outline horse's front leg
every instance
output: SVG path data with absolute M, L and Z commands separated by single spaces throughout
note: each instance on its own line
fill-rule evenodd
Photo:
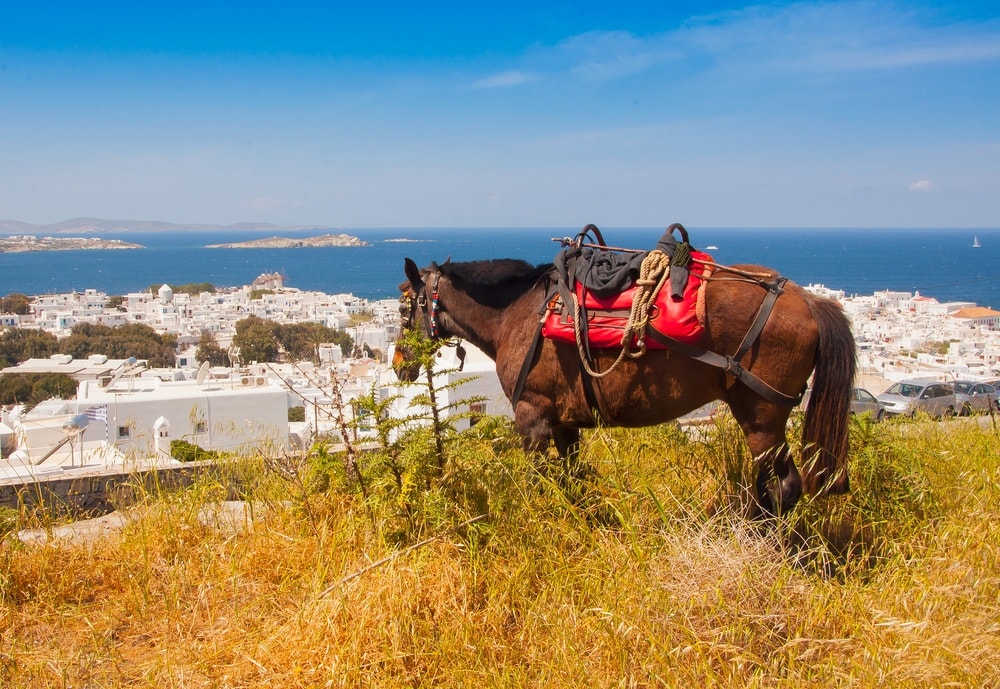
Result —
M 576 428 L 553 424 L 548 416 L 544 414 L 536 407 L 522 403 L 518 405 L 515 415 L 515 426 L 522 438 L 522 442 L 525 452 L 544 456 L 549 448 L 550 441 L 554 443 L 558 456 L 565 466 L 571 466 L 575 463 L 580 447 L 580 430 Z
M 553 436 L 552 426 L 547 416 L 541 413 L 537 407 L 522 400 L 515 409 L 515 427 L 522 439 L 522 444 L 525 452 L 529 454 L 545 455 Z
M 580 429 L 561 426 L 552 430 L 552 437 L 559 457 L 568 463 L 574 462 L 579 454 L 580 446 Z

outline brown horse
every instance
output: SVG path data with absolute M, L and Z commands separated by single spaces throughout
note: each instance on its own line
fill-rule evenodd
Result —
M 759 266 L 718 266 L 704 284 L 703 303 L 705 327 L 698 350 L 728 357 L 732 365 L 724 367 L 669 350 L 650 350 L 637 359 L 626 359 L 606 377 L 591 377 L 582 365 L 577 346 L 535 336 L 544 302 L 550 294 L 553 265 L 534 266 L 513 259 L 436 264 L 422 270 L 406 258 L 401 309 L 405 328 L 422 328 L 433 338 L 463 338 L 493 358 L 504 393 L 513 400 L 515 423 L 527 451 L 543 451 L 552 440 L 562 457 L 576 453 L 581 428 L 594 426 L 598 417 L 605 425 L 636 427 L 669 421 L 717 399 L 725 402 L 743 431 L 756 463 L 755 497 L 763 514 L 778 514 L 793 508 L 804 489 L 810 494 L 846 492 L 849 403 L 855 370 L 855 344 L 847 320 L 838 303 L 812 294 L 787 281 L 762 325 L 755 318 L 767 295 L 763 281 L 747 276 L 777 274 Z M 802 475 L 796 468 L 786 444 L 786 422 L 812 374 L 812 390 L 803 428 Z M 604 370 L 618 357 L 615 350 L 596 350 L 591 371 Z M 755 339 L 746 335 L 752 330 L 760 330 Z M 396 371 L 406 371 L 404 359 Z

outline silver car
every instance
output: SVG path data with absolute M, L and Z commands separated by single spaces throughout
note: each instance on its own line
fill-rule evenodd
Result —
M 964 417 L 973 413 L 990 412 L 998 409 L 998 393 L 995 387 L 987 383 L 961 380 L 954 383 L 956 397 L 959 411 Z
M 852 388 L 852 395 L 850 405 L 850 415 L 870 414 L 875 421 L 881 421 L 885 415 L 885 409 L 883 403 L 880 401 L 866 389 L 859 387 Z M 807 408 L 811 397 L 812 388 L 806 390 L 800 403 L 803 410 Z
M 896 382 L 876 398 L 884 405 L 886 414 L 897 415 L 914 416 L 921 411 L 936 417 L 955 415 L 958 405 L 952 383 L 921 379 Z
M 882 402 L 864 388 L 856 387 L 852 389 L 852 400 L 850 406 L 850 414 L 870 414 L 875 421 L 881 421 L 885 414 L 885 408 Z

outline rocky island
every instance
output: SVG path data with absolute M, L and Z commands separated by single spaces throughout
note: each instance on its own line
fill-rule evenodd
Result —
M 0 237 L 0 253 L 9 253 L 43 251 L 129 249 L 138 249 L 145 248 L 141 245 L 116 239 L 84 238 L 74 237 L 38 237 L 34 235 L 14 235 L 6 237 Z
M 369 246 L 368 242 L 347 234 L 327 234 L 319 236 L 304 238 L 273 237 L 239 242 L 207 245 L 207 248 L 266 248 L 270 249 L 281 248 L 339 247 L 354 247 Z

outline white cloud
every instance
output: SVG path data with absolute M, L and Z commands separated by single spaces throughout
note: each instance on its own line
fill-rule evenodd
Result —
M 912 183 L 909 187 L 909 191 L 925 193 L 933 190 L 934 186 L 930 180 L 923 179 Z
M 626 31 L 594 31 L 572 37 L 562 42 L 557 48 L 559 52 L 567 56 L 573 64 L 571 71 L 586 79 L 606 80 L 627 76 L 644 70 L 667 58 L 677 57 L 676 51 L 671 50 L 669 36 L 663 36 L 650 38 L 640 37 Z
M 474 82 L 473 87 L 478 88 L 503 88 L 516 86 L 537 80 L 535 76 L 526 72 L 514 70 L 501 72 Z
M 745 9 L 693 17 L 676 30 L 651 35 L 624 31 L 594 31 L 571 37 L 558 44 L 550 53 L 570 61 L 569 71 L 588 78 L 611 79 L 676 64 L 678 60 L 697 60 L 720 70 L 736 70 L 739 74 L 789 72 L 839 73 L 866 70 L 905 69 L 924 66 L 997 62 L 1000 58 L 1000 32 L 995 22 L 969 23 L 945 23 L 927 28 L 934 15 L 893 5 L 861 1 L 836 3 L 802 2 L 751 5 Z

